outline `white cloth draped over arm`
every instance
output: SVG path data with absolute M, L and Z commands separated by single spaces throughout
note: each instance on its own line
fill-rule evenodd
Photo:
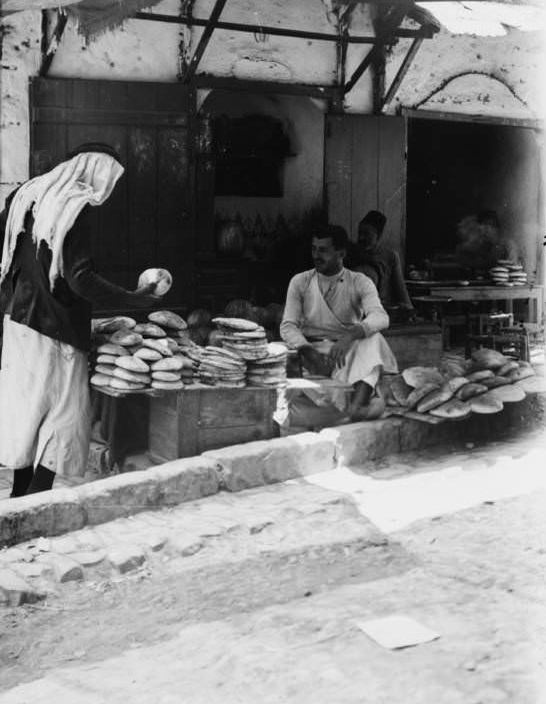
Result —
M 366 277 L 361 276 L 357 280 L 358 292 L 361 297 L 362 306 L 364 314 L 364 318 L 360 324 L 364 331 L 366 338 L 389 327 L 389 317 L 382 305 L 376 288 L 372 281 Z
M 299 278 L 296 276 L 291 279 L 288 287 L 284 312 L 282 321 L 280 327 L 280 333 L 283 340 L 287 343 L 289 347 L 297 349 L 308 343 L 301 330 L 301 326 L 303 319 L 303 298 L 304 292 Z

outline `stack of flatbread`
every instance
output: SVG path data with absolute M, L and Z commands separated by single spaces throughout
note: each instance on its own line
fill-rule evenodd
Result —
M 249 386 L 268 387 L 278 387 L 286 384 L 287 347 L 283 344 L 274 342 L 267 345 L 267 356 L 261 359 L 247 362 L 247 382 Z
M 185 322 L 177 315 L 168 311 L 159 311 L 149 314 L 149 322 L 137 324 L 134 319 L 123 316 L 94 322 L 93 329 L 95 337 L 99 339 L 96 351 L 96 360 L 90 384 L 99 387 L 107 387 L 120 391 L 141 391 L 147 389 L 178 390 L 182 388 L 184 383 L 193 383 L 196 362 L 183 353 L 174 339 L 168 335 L 184 328 Z
M 221 347 L 211 346 L 207 346 L 202 351 L 201 358 L 198 369 L 199 381 L 205 384 L 225 388 L 241 388 L 245 386 L 246 366 L 246 362 L 237 354 Z
M 509 269 L 504 265 L 497 264 L 489 270 L 490 276 L 492 280 L 496 285 L 507 286 L 510 284 L 509 277 Z
M 221 343 L 223 348 L 235 353 L 245 360 L 249 361 L 253 361 L 265 358 L 268 354 L 268 346 L 265 329 L 256 323 L 242 318 L 235 318 L 219 317 L 212 320 L 221 334 Z
M 516 286 L 524 286 L 528 283 L 527 274 L 524 270 L 522 265 L 518 264 L 508 264 L 507 267 L 509 271 L 509 282 Z

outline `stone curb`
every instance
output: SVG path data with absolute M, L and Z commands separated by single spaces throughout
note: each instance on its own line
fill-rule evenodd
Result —
M 199 456 L 177 460 L 153 467 L 107 478 L 73 489 L 60 489 L 3 502 L 0 506 L 0 548 L 44 536 L 58 535 L 155 508 L 175 505 L 215 494 L 222 490 L 234 492 L 331 470 L 340 465 L 360 465 L 388 455 L 444 443 L 476 440 L 506 434 L 506 429 L 527 428 L 544 422 L 545 394 L 530 394 L 524 402 L 506 405 L 505 412 L 491 416 L 473 416 L 467 420 L 434 425 L 412 420 L 393 418 L 329 428 L 316 433 L 308 432 L 272 440 L 251 442 L 206 452 Z

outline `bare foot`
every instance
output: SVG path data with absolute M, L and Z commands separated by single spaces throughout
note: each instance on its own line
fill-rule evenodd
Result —
M 356 422 L 367 420 L 373 420 L 378 418 L 385 412 L 385 404 L 382 398 L 375 397 L 371 399 L 369 403 L 365 406 L 362 406 L 351 413 L 351 421 Z

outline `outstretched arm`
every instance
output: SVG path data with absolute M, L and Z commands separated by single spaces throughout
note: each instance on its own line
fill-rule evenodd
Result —
M 110 282 L 96 273 L 91 255 L 90 234 L 86 227 L 77 223 L 67 235 L 63 247 L 63 275 L 68 285 L 74 293 L 97 306 L 118 307 L 150 307 L 161 301 L 160 297 L 152 295 L 153 285 L 135 291 L 131 291 Z

